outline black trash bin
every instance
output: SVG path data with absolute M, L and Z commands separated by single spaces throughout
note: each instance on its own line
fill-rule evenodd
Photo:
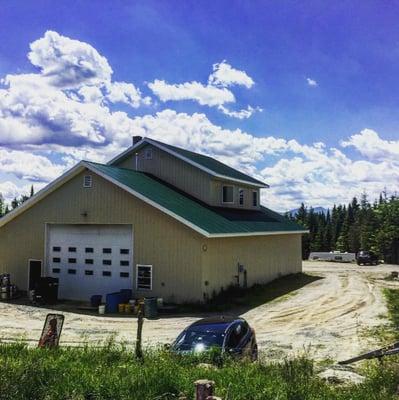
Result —
M 37 283 L 35 291 L 37 296 L 38 294 L 44 303 L 49 304 L 56 304 L 58 300 L 58 290 L 59 282 L 58 278 L 48 277 L 41 277 Z
M 158 316 L 158 306 L 157 304 L 158 302 L 156 297 L 149 297 L 144 299 L 144 316 L 148 319 L 156 319 Z

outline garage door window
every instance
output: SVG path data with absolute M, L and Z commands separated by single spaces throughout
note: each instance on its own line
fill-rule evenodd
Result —
M 92 271 L 94 270 L 85 270 L 85 275 L 92 276 L 94 272 Z
M 58 257 L 53 257 L 52 261 L 54 262 L 52 263 L 60 263 L 61 261 L 62 260 Z
M 112 261 L 110 260 L 103 260 L 103 265 L 112 265 Z
M 71 252 L 76 252 L 76 247 L 68 247 L 68 251 Z
M 60 268 L 53 268 L 52 271 L 54 273 L 58 273 L 56 274 L 60 273 Z
M 76 269 L 68 269 L 68 274 L 76 274 Z
M 68 263 L 72 264 L 76 264 L 76 258 L 68 258 Z
M 129 254 L 129 249 L 120 249 L 120 254 Z
M 92 259 L 85 259 L 85 264 L 87 264 L 92 265 L 94 262 L 94 260 Z
M 103 248 L 103 253 L 106 254 L 111 254 L 112 253 L 112 249 L 110 248 Z
M 150 265 L 137 265 L 137 289 L 142 290 L 152 290 L 152 266 Z
M 120 266 L 129 266 L 129 261 L 125 260 L 121 260 L 120 262 Z
M 93 253 L 94 249 L 91 247 L 86 247 L 85 250 L 86 253 Z
M 102 274 L 104 276 L 110 277 L 111 275 L 111 271 L 103 271 Z
M 57 246 L 55 246 L 52 248 L 53 252 L 60 252 L 61 251 L 61 247 Z
M 127 272 L 121 272 L 120 275 L 120 277 L 124 278 L 128 278 L 129 277 L 129 273 Z

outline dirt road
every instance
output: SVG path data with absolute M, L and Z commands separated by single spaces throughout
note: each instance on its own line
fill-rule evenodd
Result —
M 367 348 L 377 345 L 370 337 L 364 335 L 365 330 L 385 323 L 386 306 L 380 288 L 387 283 L 381 279 L 394 270 L 399 271 L 399 266 L 385 265 L 377 267 L 359 267 L 355 265 L 317 262 L 304 262 L 304 272 L 321 278 L 284 297 L 252 309 L 242 315 L 255 328 L 261 352 L 268 357 L 278 359 L 285 355 L 293 355 L 307 351 L 316 359 L 330 358 L 336 360 L 352 356 Z M 116 340 L 133 344 L 136 322 L 135 318 L 124 318 L 91 316 L 65 312 L 65 327 L 62 337 L 62 344 L 78 344 L 84 342 L 96 344 L 114 335 Z M 44 318 L 49 310 L 19 305 L 0 303 L 0 337 L 4 340 L 22 337 L 30 342 L 35 343 L 40 334 Z M 195 316 L 163 318 L 153 321 L 145 321 L 143 335 L 147 344 L 160 344 L 170 342 L 186 326 L 197 319 Z M 399 283 L 390 283 L 391 286 L 399 287 Z

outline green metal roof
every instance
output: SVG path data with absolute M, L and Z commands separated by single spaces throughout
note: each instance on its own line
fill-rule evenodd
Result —
M 157 143 L 162 146 L 167 148 L 172 151 L 212 171 L 219 175 L 222 175 L 230 178 L 237 179 L 258 185 L 267 186 L 268 185 L 241 172 L 213 158 L 197 153 L 174 146 L 151 139 L 149 139 L 153 142 Z
M 148 174 L 141 172 L 86 161 L 86 164 L 114 182 L 132 190 L 172 214 L 210 235 L 271 233 L 276 232 L 296 232 L 304 231 L 304 228 L 288 220 L 283 216 L 264 207 L 259 210 L 246 210 L 217 207 L 212 207 L 167 184 Z

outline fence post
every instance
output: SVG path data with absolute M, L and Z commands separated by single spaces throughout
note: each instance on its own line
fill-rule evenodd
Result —
M 214 381 L 206 380 L 198 380 L 194 383 L 195 385 L 195 393 L 196 395 L 195 400 L 207 400 L 207 398 L 213 396 L 213 392 L 214 386 L 215 385 Z
M 142 345 L 142 329 L 144 320 L 143 319 L 143 311 L 142 306 L 140 303 L 138 311 L 137 328 L 136 348 L 135 351 L 136 356 L 139 360 L 143 358 Z

